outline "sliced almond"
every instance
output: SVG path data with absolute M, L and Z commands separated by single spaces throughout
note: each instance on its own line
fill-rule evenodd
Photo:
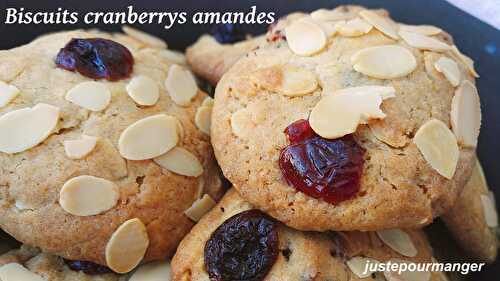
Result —
M 406 76 L 416 69 L 417 65 L 415 56 L 407 49 L 397 45 L 385 45 L 383 46 L 370 47 L 358 51 L 351 57 L 351 61 L 355 70 L 369 76 L 381 79 L 391 79 Z
M 59 203 L 64 210 L 69 213 L 76 216 L 90 216 L 102 213 L 114 207 L 118 201 L 119 197 L 119 193 L 118 186 L 109 180 L 92 176 L 84 175 L 75 177 L 67 181 L 63 186 L 60 193 Z
M 0 81 L 0 109 L 8 104 L 18 96 L 20 92 L 18 88 L 12 85 L 10 85 L 2 81 Z
M 407 44 L 411 46 L 419 49 L 437 51 L 446 51 L 451 49 L 451 46 L 434 38 L 422 34 L 403 31 L 399 30 L 399 34 Z
M 212 108 L 211 106 L 199 106 L 197 110 L 195 116 L 195 124 L 199 130 L 208 135 L 210 135 L 211 120 Z
M 391 22 L 387 19 L 385 17 L 381 16 L 374 12 L 369 10 L 362 10 L 364 11 L 360 11 L 359 15 L 365 20 L 372 25 L 379 31 L 393 39 L 399 39 L 396 26 Z
M 18 263 L 9 263 L 0 267 L 0 280 L 5 281 L 45 281 L 45 279 L 38 275 L 30 271 Z
M 489 227 L 494 228 L 498 226 L 498 216 L 494 202 L 490 196 L 481 194 L 480 196 L 483 208 L 483 211 L 486 223 Z
M 170 263 L 166 261 L 159 261 L 155 262 L 151 262 L 140 266 L 132 275 L 128 281 L 170 281 L 171 269 Z
M 65 98 L 69 101 L 77 105 L 89 110 L 94 111 L 100 111 L 106 108 L 109 104 L 111 100 L 111 93 L 107 87 L 103 83 L 92 81 L 86 81 L 88 82 L 83 82 L 75 86 L 68 91 Z
M 339 34 L 343 36 L 350 37 L 360 36 L 365 34 L 369 32 L 373 27 L 372 25 L 364 20 L 359 18 L 354 18 L 356 19 L 349 20 L 345 22 L 340 22 L 336 24 L 336 30 Z
M 474 77 L 479 78 L 479 74 L 476 71 L 474 67 L 474 61 L 470 58 L 464 54 L 460 52 L 460 51 L 454 44 L 451 48 L 453 54 L 459 58 L 462 63 L 466 66 L 469 71 Z
M 191 73 L 191 72 L 179 66 L 174 64 L 169 69 L 167 78 L 165 81 L 165 86 L 170 96 L 175 103 L 181 106 L 185 106 L 189 105 L 192 99 L 197 95 L 198 89 L 195 79 Z
M 389 229 L 387 230 L 381 230 L 377 231 L 378 237 L 388 246 L 395 251 L 404 256 L 411 257 L 415 257 L 418 252 L 409 235 L 405 232 L 399 229 Z
M 332 10 L 324 9 L 320 9 L 313 11 L 310 15 L 314 20 L 321 21 L 335 21 L 349 19 L 353 16 L 351 15 L 347 15 Z
M 419 271 L 415 270 L 415 271 L 406 270 L 406 271 L 401 272 L 401 274 L 398 273 L 398 271 L 385 271 L 384 274 L 385 278 L 389 281 L 429 281 L 431 278 L 431 272 L 429 271 Z M 388 261 L 392 264 L 414 264 L 413 262 L 400 259 L 392 259 Z M 417 267 L 416 263 L 414 266 Z
M 122 29 L 124 33 L 137 40 L 151 47 L 162 48 L 166 48 L 167 44 L 162 39 L 129 26 L 123 26 Z
M 183 141 L 185 135 L 184 128 L 181 122 L 178 118 L 174 117 L 176 122 L 177 127 L 178 137 L 179 138 L 178 142 L 182 142 L 182 139 Z
M 174 63 L 180 65 L 186 65 L 187 63 L 186 58 L 184 54 L 180 52 L 166 49 L 159 52 L 159 56 L 160 55 L 165 58 Z
M 208 97 L 205 98 L 202 103 L 201 106 L 213 107 L 214 103 L 214 99 L 208 96 Z
M 476 147 L 480 130 L 481 122 L 481 111 L 479 95 L 475 86 L 469 80 L 464 80 L 459 87 L 458 87 L 452 100 L 451 111 L 450 115 L 452 128 L 459 143 L 467 147 Z
M 442 32 L 442 29 L 439 28 L 431 25 L 411 25 L 399 24 L 399 30 L 407 32 L 416 33 L 429 36 L 436 35 Z
M 383 100 L 392 96 L 376 92 L 357 90 L 345 90 L 344 93 L 325 95 L 316 105 L 312 110 L 309 118 L 310 124 L 313 130 L 322 137 L 331 139 L 341 137 L 354 132 L 359 124 L 365 124 L 370 119 L 381 119 L 385 118 L 385 114 L 380 109 Z
M 317 79 L 315 74 L 307 69 L 296 67 L 289 65 L 287 65 L 282 68 L 283 75 L 282 76 L 282 81 L 281 85 L 276 89 L 282 94 L 288 96 L 300 96 L 308 94 L 313 92 L 317 89 L 318 85 Z
M 186 216 L 187 216 L 192 220 L 196 222 L 197 222 L 216 205 L 216 202 L 207 194 L 205 194 L 202 198 L 197 200 L 193 203 L 191 207 L 184 212 Z
M 324 49 L 326 45 L 327 39 L 326 35 L 322 28 L 317 24 L 310 20 L 301 19 L 294 22 L 285 29 L 285 32 L 288 44 L 291 50 L 296 54 L 302 56 L 310 56 L 315 54 L 319 52 Z
M 346 263 L 350 270 L 359 278 L 365 278 L 371 276 L 373 272 L 365 269 L 370 268 L 368 265 L 371 264 L 378 265 L 380 262 L 377 260 L 372 258 L 362 257 L 354 257 L 346 261 Z
M 0 117 L 0 152 L 9 153 L 11 154 L 21 152 L 31 148 L 43 142 L 53 131 L 56 127 L 59 119 L 59 108 L 46 104 L 40 103 L 31 108 L 25 108 L 9 112 Z
M 203 172 L 203 167 L 197 157 L 187 150 L 183 148 L 179 147 L 175 147 L 163 155 L 162 155 L 153 159 L 155 163 L 168 170 L 174 173 L 180 174 L 185 176 L 196 177 L 200 176 Z
M 95 147 L 97 143 L 98 138 L 92 136 L 82 135 L 82 138 L 77 140 L 70 140 L 64 141 L 64 146 L 66 154 L 70 159 L 81 159 L 85 157 L 92 152 Z
M 455 172 L 459 156 L 459 150 L 455 136 L 447 126 L 442 121 L 435 119 L 431 119 L 421 126 L 416 133 L 413 141 L 416 145 L 429 165 L 441 175 L 451 180 Z
M 136 218 L 127 221 L 118 227 L 112 235 L 105 248 L 105 255 L 107 266 L 114 271 L 118 273 L 127 273 L 134 269 L 142 260 L 149 245 L 149 240 L 146 228 L 142 221 Z
M 435 69 L 439 72 L 441 72 L 454 87 L 458 86 L 460 83 L 461 78 L 461 74 L 458 66 L 456 62 L 453 60 L 449 58 L 445 57 L 442 57 L 436 61 L 434 65 Z
M 234 134 L 239 137 L 245 137 L 247 133 L 251 128 L 252 120 L 251 122 L 251 117 L 247 109 L 243 108 L 235 112 L 231 115 L 230 121 L 233 134 Z
M 126 87 L 127 93 L 137 104 L 145 106 L 151 106 L 157 103 L 159 96 L 159 88 L 156 82 L 152 79 L 146 76 L 141 75 L 135 77 L 130 81 Z
M 125 158 L 131 160 L 142 160 L 151 159 L 166 153 L 171 149 L 176 146 L 179 138 L 178 131 L 178 123 L 175 117 L 164 114 L 160 114 L 148 117 L 147 117 L 132 124 L 121 133 L 118 144 L 120 154 Z

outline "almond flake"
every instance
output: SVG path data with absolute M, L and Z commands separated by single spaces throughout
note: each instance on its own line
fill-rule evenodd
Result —
M 208 96 L 208 97 L 205 98 L 202 103 L 201 106 L 204 106 L 213 107 L 214 103 L 214 99 Z
M 373 26 L 364 20 L 359 18 L 357 18 L 344 22 L 340 22 L 336 24 L 336 30 L 340 35 L 348 37 L 354 37 L 363 35 L 369 32 L 373 27 Z
M 126 88 L 128 94 L 137 104 L 145 106 L 151 106 L 157 103 L 159 96 L 159 88 L 156 82 L 152 79 L 146 76 L 139 75 L 133 78 L 128 84 Z
M 399 39 L 397 32 L 396 26 L 387 19 L 385 17 L 381 16 L 376 13 L 372 11 L 366 10 L 362 10 L 364 11 L 360 11 L 359 15 L 365 20 L 372 25 L 379 31 L 393 39 Z
M 488 227 L 494 228 L 498 226 L 498 216 L 493 198 L 494 198 L 494 196 L 491 192 L 487 195 L 485 195 L 481 194 L 480 196 L 482 204 L 485 220 Z
M 437 51 L 446 51 L 451 49 L 451 46 L 434 38 L 421 34 L 408 32 L 404 31 L 400 31 L 399 34 L 407 44 L 411 46 L 419 49 Z
M 105 255 L 107 266 L 114 271 L 118 273 L 127 273 L 134 269 L 141 261 L 149 245 L 149 240 L 145 225 L 139 219 L 135 218 L 127 221 L 118 227 L 112 235 L 106 246 Z
M 12 85 L 10 85 L 4 82 L 0 81 L 0 109 L 8 104 L 18 96 L 20 92 L 18 88 Z
M 81 159 L 85 157 L 92 152 L 95 147 L 97 143 L 98 138 L 92 136 L 82 135 L 82 138 L 77 140 L 68 140 L 63 142 L 66 154 L 70 159 Z
M 353 15 L 348 15 L 331 10 L 325 9 L 320 9 L 313 11 L 310 15 L 314 20 L 321 21 L 334 21 L 350 19 Z
M 295 67 L 290 65 L 287 65 L 282 68 L 282 82 L 277 91 L 284 95 L 289 96 L 300 96 L 309 94 L 316 90 L 318 86 L 316 75 L 312 72 L 306 69 L 302 68 Z
M 374 272 L 366 270 L 367 268 L 367 264 L 373 265 L 374 266 L 379 264 L 380 263 L 378 260 L 371 258 L 357 256 L 350 259 L 346 261 L 346 263 L 350 270 L 359 278 L 365 278 L 370 276 Z
M 178 123 L 177 118 L 164 114 L 159 114 L 153 116 L 147 117 L 132 124 L 121 133 L 118 144 L 119 150 L 122 157 L 131 160 L 144 160 L 153 158 L 164 154 L 176 146 L 179 138 L 178 131 Z
M 208 135 L 210 135 L 212 107 L 208 106 L 199 106 L 196 112 L 195 119 L 195 124 L 199 130 Z
M 45 281 L 45 279 L 38 275 L 30 271 L 20 264 L 18 263 L 8 263 L 0 267 L 0 280 L 5 281 Z
M 431 271 L 411 271 L 408 270 L 404 271 L 399 274 L 398 271 L 385 271 L 384 274 L 385 278 L 389 281 L 429 281 L 431 278 Z M 392 259 L 388 260 L 393 264 L 415 264 L 416 267 L 418 265 L 413 262 L 400 259 Z
M 175 103 L 181 106 L 185 106 L 189 105 L 191 101 L 196 95 L 198 91 L 198 87 L 196 83 L 195 79 L 191 72 L 185 69 L 180 66 L 174 64 L 169 69 L 167 78 L 165 81 L 165 86 L 170 96 Z
M 381 92 L 372 92 L 369 87 L 365 90 L 361 89 L 345 89 L 340 93 L 334 93 L 323 96 L 312 110 L 309 119 L 312 129 L 320 136 L 331 139 L 341 137 L 355 132 L 358 125 L 367 123 L 371 119 L 381 119 L 385 118 L 385 114 L 380 110 L 380 106 L 383 100 L 395 96 Z
M 476 71 L 474 67 L 474 62 L 471 58 L 460 52 L 460 51 L 454 44 L 451 48 L 453 54 L 459 58 L 462 63 L 466 66 L 469 71 L 474 77 L 479 78 L 479 74 Z
M 455 94 L 452 100 L 451 111 L 450 115 L 452 128 L 459 143 L 467 147 L 476 147 L 480 130 L 481 122 L 481 112 L 479 95 L 475 86 L 469 80 L 464 80 L 455 92 Z
M 12 154 L 25 151 L 43 142 L 55 129 L 59 120 L 59 108 L 46 104 L 40 103 L 31 108 L 25 108 L 9 112 L 0 117 L 0 152 Z
M 385 244 L 398 253 L 404 256 L 411 257 L 415 257 L 418 252 L 409 235 L 405 232 L 399 229 L 389 229 L 387 230 L 380 230 L 376 232 L 378 236 Z
M 155 163 L 168 170 L 174 173 L 180 174 L 185 176 L 196 177 L 200 176 L 203 172 L 203 167 L 197 157 L 190 152 L 183 148 L 179 147 L 175 147 L 163 155 L 162 155 L 153 159 Z
M 86 81 L 88 82 L 83 82 L 75 86 L 68 91 L 65 98 L 69 101 L 77 105 L 89 110 L 94 111 L 100 111 L 104 109 L 109 105 L 111 98 L 111 93 L 107 87 L 103 83 L 92 81 Z
M 111 181 L 93 176 L 83 175 L 68 180 L 63 186 L 60 192 L 59 203 L 64 210 L 69 213 L 76 216 L 91 216 L 100 214 L 114 207 L 118 201 L 119 197 L 119 193 L 118 186 Z
M 151 47 L 160 48 L 166 48 L 167 44 L 161 39 L 157 37 L 137 29 L 133 28 L 129 26 L 123 26 L 122 29 L 124 33 L 137 40 Z
M 285 32 L 288 44 L 291 50 L 296 54 L 302 56 L 310 56 L 315 54 L 319 52 L 325 48 L 327 42 L 327 38 L 325 33 L 321 27 L 317 24 L 310 20 L 301 19 L 294 22 L 285 29 Z
M 245 136 L 251 127 L 251 119 L 250 115 L 247 110 L 243 108 L 233 113 L 232 114 L 230 120 L 232 130 L 233 134 L 239 137 L 245 137 Z
M 184 128 L 182 124 L 178 118 L 175 117 L 174 116 L 177 127 L 178 137 L 178 142 L 182 142 L 182 139 L 183 141 L 185 135 Z
M 399 24 L 399 30 L 407 32 L 416 33 L 429 36 L 436 35 L 442 32 L 442 29 L 439 28 L 431 25 L 411 25 Z
M 461 78 L 461 74 L 457 64 L 455 61 L 449 58 L 445 57 L 441 57 L 440 59 L 435 62 L 434 66 L 437 71 L 443 73 L 444 75 L 451 84 L 455 87 L 459 85 L 460 83 Z
M 358 51 L 351 57 L 351 61 L 355 70 L 368 76 L 381 79 L 392 79 L 406 76 L 416 69 L 417 63 L 413 54 L 405 48 L 397 45 L 384 45 L 382 46 L 370 47 Z
M 184 54 L 180 52 L 166 49 L 167 50 L 161 50 L 158 54 L 163 57 L 172 62 L 179 65 L 186 65 L 187 63 L 186 58 Z
M 196 222 L 197 222 L 216 205 L 216 202 L 207 194 L 205 194 L 202 198 L 197 200 L 193 203 L 191 207 L 184 212 L 186 216 L 187 216 L 192 220 Z
M 346 88 L 335 91 L 334 94 L 341 94 L 367 92 L 379 94 L 384 98 L 382 99 L 393 97 L 395 97 L 396 91 L 394 87 L 390 86 L 383 86 L 372 85 L 368 86 L 359 86 Z
M 154 262 L 151 262 L 140 266 L 132 275 L 128 281 L 168 281 L 170 280 L 169 276 L 171 275 L 171 267 L 169 262 L 165 261 L 158 261 Z
M 415 135 L 413 141 L 416 145 L 429 165 L 441 175 L 451 180 L 455 172 L 459 156 L 459 150 L 456 138 L 449 128 L 441 121 L 436 119 L 431 119 L 421 126 Z

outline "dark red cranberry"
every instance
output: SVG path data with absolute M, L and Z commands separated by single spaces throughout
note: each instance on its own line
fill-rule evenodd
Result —
M 79 261 L 67 260 L 65 259 L 64 261 L 71 270 L 76 271 L 81 271 L 86 274 L 90 275 L 94 275 L 110 273 L 112 272 L 112 270 L 105 266 L 94 263 L 87 261 Z
M 205 245 L 204 254 L 205 267 L 212 281 L 258 281 L 263 280 L 275 262 L 279 254 L 278 243 L 277 222 L 263 213 L 257 210 L 250 210 L 235 215 L 227 220 L 220 226 L 215 231 Z
M 212 33 L 214 37 L 219 43 L 224 44 L 235 43 L 246 39 L 246 35 L 242 27 L 242 25 L 238 24 L 226 23 L 228 24 L 219 24 L 212 27 Z
M 307 120 L 298 120 L 287 127 L 285 131 L 290 141 L 290 145 L 284 148 L 281 152 L 279 163 L 282 174 L 287 182 L 300 191 L 314 198 L 321 198 L 330 203 L 335 204 L 354 197 L 358 192 L 360 188 L 360 181 L 363 170 L 364 158 L 365 149 L 359 146 L 351 134 L 338 139 L 326 139 L 321 137 L 313 132 Z
M 114 81 L 129 77 L 132 72 L 134 60 L 132 55 L 126 47 L 116 42 L 110 40 L 98 38 L 90 39 L 73 39 L 63 48 L 59 52 L 55 60 L 56 65 L 64 70 L 75 71 L 87 77 L 94 79 L 104 79 Z

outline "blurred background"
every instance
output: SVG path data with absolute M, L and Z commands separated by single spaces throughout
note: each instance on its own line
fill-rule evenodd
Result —
M 477 82 L 483 109 L 483 124 L 478 149 L 479 157 L 482 163 L 490 186 L 496 193 L 497 202 L 500 202 L 500 174 L 495 171 L 500 167 L 497 163 L 500 152 L 500 147 L 497 143 L 500 130 L 500 41 L 500 0 L 414 0 L 353 0 L 349 1 L 331 0 L 268 0 L 254 1 L 208 0 L 144 0 L 139 1 L 67 0 L 15 0 L 0 0 L 0 49 L 8 49 L 27 43 L 39 35 L 54 31 L 81 28 L 98 28 L 109 31 L 120 31 L 120 25 L 85 25 L 82 21 L 73 25 L 7 25 L 3 22 L 6 15 L 6 8 L 24 8 L 31 11 L 55 11 L 59 7 L 82 14 L 97 11 L 123 11 L 131 4 L 137 12 L 147 11 L 188 12 L 188 23 L 181 25 L 175 25 L 169 30 L 165 30 L 163 25 L 147 24 L 136 27 L 164 39 L 172 49 L 183 50 L 197 39 L 201 34 L 210 32 L 212 25 L 197 25 L 190 23 L 190 15 L 200 11 L 212 11 L 216 12 L 235 11 L 249 12 L 251 6 L 256 5 L 258 12 L 276 12 L 276 18 L 294 11 L 312 11 L 319 8 L 331 8 L 343 4 L 358 4 L 373 8 L 386 8 L 395 20 L 411 24 L 432 24 L 444 29 L 454 37 L 455 42 L 465 54 L 474 59 L 477 71 L 482 76 Z M 430 238 L 437 248 L 437 255 L 458 261 L 464 259 L 463 255 L 449 238 L 439 221 L 429 228 Z M 500 280 L 500 262 L 497 262 L 479 273 L 458 277 L 463 280 Z M 247 32 L 255 34 L 263 33 L 267 29 L 267 25 L 250 25 L 241 27 Z

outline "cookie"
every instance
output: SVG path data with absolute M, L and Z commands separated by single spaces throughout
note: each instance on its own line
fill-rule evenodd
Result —
M 178 243 L 195 223 L 183 213 L 206 192 L 215 201 L 221 194 L 219 171 L 212 152 L 209 134 L 211 99 L 198 89 L 191 73 L 178 63 L 179 55 L 160 46 L 160 40 L 129 28 L 128 35 L 79 30 L 46 35 L 25 46 L 0 52 L 0 70 L 1 90 L 11 94 L 12 99 L 0 109 L 0 226 L 19 241 L 39 248 L 44 252 L 73 260 L 89 261 L 110 267 L 117 272 L 129 272 L 137 263 L 167 258 L 173 255 Z M 133 238 L 135 247 L 121 247 Z
M 239 60 L 221 79 L 216 89 L 211 134 L 216 158 L 224 173 L 245 200 L 289 226 L 302 230 L 324 231 L 329 230 L 372 230 L 394 228 L 418 228 L 424 226 L 453 206 L 469 177 L 473 167 L 481 117 L 478 93 L 474 85 L 474 72 L 472 61 L 453 46 L 450 37 L 437 27 L 404 25 L 396 23 L 379 11 L 349 6 L 330 10 L 320 10 L 296 20 L 278 30 L 270 29 L 268 37 L 279 32 L 285 36 L 255 50 Z
M 114 273 L 108 268 L 88 262 L 72 262 L 56 256 L 40 252 L 39 249 L 24 245 L 19 248 L 6 253 L 0 256 L 0 276 L 7 281 L 12 280 L 20 280 L 15 278 L 17 273 L 19 279 L 21 275 L 30 280 L 61 281 L 126 281 L 167 280 L 170 273 L 170 265 L 167 261 L 153 262 L 139 266 L 136 270 L 128 274 L 118 274 Z
M 408 248 L 403 251 L 407 256 L 401 254 L 390 247 L 380 237 L 388 237 L 374 232 L 347 232 L 327 233 L 301 232 L 290 228 L 268 217 L 243 200 L 234 189 L 231 189 L 216 207 L 203 218 L 182 241 L 172 261 L 172 276 L 174 281 L 219 280 L 355 280 L 368 277 L 364 280 L 385 280 L 381 272 L 363 275 L 360 271 L 365 260 L 384 262 L 397 259 L 412 262 L 427 262 L 431 260 L 432 251 L 423 232 L 416 230 L 397 230 L 405 236 Z M 421 280 L 441 280 L 438 272 L 431 273 L 422 273 Z M 225 246 L 221 246 L 216 239 L 221 235 L 225 235 Z M 223 260 L 232 260 L 232 265 L 221 264 Z M 240 220 L 237 228 L 233 225 L 235 218 Z M 261 242 L 254 245 L 254 239 Z M 214 270 L 224 268 L 225 272 Z M 231 241 L 231 237 L 239 241 Z M 231 268 L 236 270 L 231 272 Z
M 488 262 L 493 262 L 496 258 L 499 245 L 497 236 L 498 230 L 498 217 L 493 194 L 489 189 L 480 163 L 477 162 L 470 179 L 454 206 L 447 213 L 442 216 L 444 222 L 453 235 L 455 239 L 465 251 L 473 257 L 480 260 Z

